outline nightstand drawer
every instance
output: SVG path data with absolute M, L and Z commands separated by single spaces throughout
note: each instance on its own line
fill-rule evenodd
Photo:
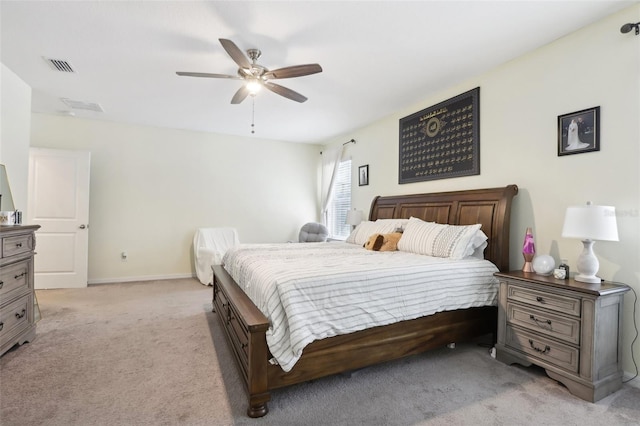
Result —
M 574 373 L 578 373 L 579 361 L 579 349 L 559 343 L 541 336 L 507 325 L 506 330 L 506 346 L 510 347 L 553 365 Z
M 507 296 L 509 300 L 518 301 L 530 305 L 558 312 L 564 314 L 574 315 L 579 317 L 581 313 L 581 302 L 580 298 L 576 298 L 545 292 L 523 287 L 517 285 L 509 284 Z
M 507 305 L 507 321 L 512 324 L 528 329 L 565 342 L 578 345 L 580 342 L 580 322 L 577 318 L 559 316 L 526 306 L 508 302 Z

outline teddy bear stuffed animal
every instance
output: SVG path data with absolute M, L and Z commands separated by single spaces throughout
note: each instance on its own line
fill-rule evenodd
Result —
M 369 250 L 378 251 L 397 251 L 397 244 L 403 234 L 399 232 L 393 232 L 395 233 L 383 234 L 375 234 L 371 235 L 367 242 L 366 241 L 363 247 Z

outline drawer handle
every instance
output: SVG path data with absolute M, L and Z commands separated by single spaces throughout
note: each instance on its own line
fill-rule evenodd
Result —
M 537 296 L 536 299 L 537 302 L 541 303 L 545 303 L 544 300 L 545 299 L 539 296 Z
M 14 275 L 16 276 L 14 278 L 17 280 L 21 278 L 26 275 L 26 272 L 24 272 L 18 275 Z
M 22 243 L 17 243 L 16 246 L 17 248 L 21 248 L 22 247 Z
M 0 323 L 0 331 L 3 329 L 4 323 L 2 323 L 4 322 Z
M 532 339 L 529 339 L 529 342 L 532 349 L 541 354 L 546 354 L 551 351 L 549 350 L 551 349 L 547 344 L 544 349 L 541 349 L 535 346 Z
M 26 310 L 25 309 L 21 309 L 23 310 L 19 313 L 16 313 L 15 316 L 17 319 L 20 319 L 24 317 L 26 313 Z
M 248 344 L 246 343 L 242 343 L 241 346 L 242 349 L 244 349 L 248 347 Z
M 536 323 L 536 324 L 542 328 L 547 328 L 544 324 L 548 325 L 548 329 L 552 329 L 552 324 L 551 320 L 541 320 L 537 318 L 533 315 L 530 315 L 530 319 Z
M 4 282 L 2 281 L 0 281 L 0 288 L 1 290 L 4 284 Z

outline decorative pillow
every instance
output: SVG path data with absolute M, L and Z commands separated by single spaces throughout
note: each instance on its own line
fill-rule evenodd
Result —
M 431 222 L 425 222 L 419 219 L 411 218 L 408 223 L 398 244 L 398 250 L 437 257 L 456 259 L 462 259 L 473 254 L 477 246 L 481 245 L 482 236 L 476 238 L 481 226 L 480 224 L 468 225 L 461 226 L 453 225 L 439 224 Z
M 396 222 L 389 222 L 385 220 L 381 222 L 377 221 L 364 221 L 359 224 L 356 227 L 347 238 L 346 242 L 360 245 L 364 245 L 371 235 L 376 234 L 385 234 L 394 232 L 396 228 Z

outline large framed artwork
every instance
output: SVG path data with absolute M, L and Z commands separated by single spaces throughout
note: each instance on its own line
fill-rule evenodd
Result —
M 600 106 L 558 116 L 558 156 L 583 153 L 585 152 L 600 151 L 600 146 L 599 130 L 600 126 Z
M 479 86 L 469 91 L 406 117 L 400 119 L 399 132 L 399 184 L 480 174 Z

